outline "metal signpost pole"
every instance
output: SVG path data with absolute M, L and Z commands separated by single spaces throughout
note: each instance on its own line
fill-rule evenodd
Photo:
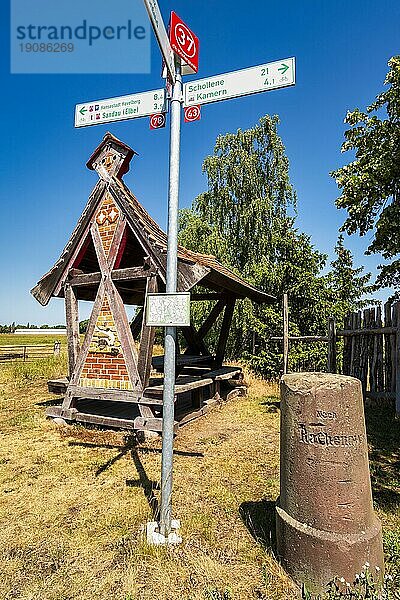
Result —
M 166 327 L 165 334 L 163 405 L 162 452 L 161 484 L 160 533 L 167 540 L 171 532 L 171 504 L 173 473 L 173 447 L 174 425 L 174 397 L 176 357 L 176 327 Z M 181 107 L 183 102 L 182 91 L 182 80 L 180 62 L 179 58 L 176 62 L 176 80 L 173 86 L 171 101 L 170 130 L 169 186 L 168 201 L 168 235 L 167 256 L 166 293 L 175 293 L 177 286 L 177 247 L 178 225 L 179 183 Z

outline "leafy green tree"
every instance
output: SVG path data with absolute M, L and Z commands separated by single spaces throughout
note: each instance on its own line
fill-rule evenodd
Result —
M 296 195 L 289 178 L 289 163 L 282 141 L 277 132 L 278 118 L 266 115 L 251 129 L 217 137 L 213 155 L 206 158 L 202 166 L 208 180 L 208 189 L 194 200 L 192 208 L 180 212 L 180 242 L 188 248 L 213 255 L 251 283 L 280 299 L 274 306 L 257 306 L 246 300 L 237 303 L 227 350 L 231 356 L 252 355 L 254 344 L 258 346 L 257 355 L 252 357 L 253 362 L 265 375 L 275 375 L 279 371 L 281 347 L 268 339 L 283 332 L 280 300 L 284 291 L 290 292 L 291 319 L 291 332 L 317 333 L 325 330 L 327 296 L 325 278 L 320 274 L 327 258 L 312 246 L 309 236 L 299 232 L 294 226 L 295 218 L 288 213 L 296 211 Z M 195 308 L 194 316 L 200 320 L 209 306 Z
M 375 290 L 375 286 L 370 284 L 371 273 L 363 273 L 364 267 L 355 268 L 353 256 L 350 250 L 344 246 L 344 237 L 341 233 L 338 238 L 335 248 L 336 258 L 331 263 L 331 270 L 327 278 L 327 283 L 330 294 L 331 316 L 334 316 L 339 327 L 344 326 L 344 318 L 350 313 L 374 302 L 366 297 Z
M 376 97 L 376 101 L 363 112 L 358 109 L 347 113 L 345 121 L 351 127 L 345 133 L 346 140 L 342 146 L 342 152 L 355 151 L 355 160 L 332 173 L 341 191 L 341 196 L 336 200 L 336 205 L 347 210 L 348 216 L 342 228 L 348 233 L 364 235 L 371 230 L 375 231 L 366 253 L 379 253 L 391 263 L 383 266 L 376 282 L 381 286 L 392 286 L 398 289 L 400 284 L 400 260 L 398 256 L 400 248 L 400 55 L 389 60 L 389 71 L 384 82 L 390 87 Z
M 83 320 L 79 322 L 79 333 L 82 334 L 86 333 L 89 321 L 90 320 Z

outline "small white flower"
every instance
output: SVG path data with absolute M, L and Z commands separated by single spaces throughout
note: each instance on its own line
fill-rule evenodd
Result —
M 339 581 L 342 583 L 345 583 L 345 579 L 342 577 L 340 579 L 339 577 Z
M 365 579 L 363 578 L 365 578 L 365 574 L 363 573 L 360 574 L 361 578 Z
M 380 567 L 378 566 L 375 567 L 375 568 L 378 573 L 380 571 Z
M 388 573 L 387 578 L 388 580 L 392 581 L 393 579 L 393 577 L 389 574 Z
M 350 587 L 350 583 L 348 582 L 346 582 L 346 586 L 349 588 Z
M 370 566 L 369 562 L 365 562 L 365 567 L 367 568 L 371 567 Z

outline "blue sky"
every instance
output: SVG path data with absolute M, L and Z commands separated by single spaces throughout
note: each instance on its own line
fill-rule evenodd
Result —
M 206 181 L 200 170 L 204 157 L 211 153 L 218 134 L 251 127 L 264 113 L 279 114 L 281 121 L 279 132 L 284 142 L 290 162 L 291 179 L 298 193 L 298 228 L 310 234 L 316 247 L 332 256 L 338 230 L 346 215 L 333 207 L 338 189 L 328 173 L 351 158 L 340 153 L 346 111 L 356 107 L 365 108 L 382 88 L 389 58 L 400 52 L 400 3 L 396 1 L 344 0 L 310 0 L 279 2 L 258 1 L 239 3 L 228 0 L 208 1 L 158 0 L 166 21 L 172 8 L 194 29 L 201 42 L 199 78 L 293 56 L 297 62 L 297 83 L 295 87 L 204 106 L 201 121 L 182 125 L 181 190 L 180 207 L 188 206 L 196 195 L 205 189 Z M 73 129 L 73 110 L 76 103 L 154 89 L 162 86 L 159 49 L 152 37 L 151 73 L 147 75 L 11 75 L 9 56 L 9 15 L 7 2 L 1 2 L 1 105 L 2 127 L 0 196 L 2 207 L 0 322 L 58 323 L 64 321 L 63 300 L 54 300 L 44 309 L 29 295 L 29 290 L 57 259 L 73 228 L 96 181 L 96 175 L 85 168 L 85 162 L 108 129 L 139 152 L 125 180 L 150 213 L 165 229 L 168 167 L 168 128 L 150 132 L 147 118 L 81 129 Z M 374 272 L 380 258 L 363 256 L 370 238 L 353 236 L 346 242 L 355 255 L 357 263 Z

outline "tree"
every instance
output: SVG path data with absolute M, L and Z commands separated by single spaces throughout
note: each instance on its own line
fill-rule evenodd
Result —
M 196 198 L 194 204 L 195 211 L 210 229 L 211 237 L 208 243 L 218 258 L 222 256 L 229 265 L 236 269 L 245 277 L 252 276 L 257 264 L 273 252 L 274 236 L 277 226 L 287 215 L 287 207 L 296 205 L 296 195 L 289 179 L 289 163 L 282 141 L 277 133 L 278 117 L 265 115 L 256 126 L 245 131 L 239 130 L 234 134 L 226 134 L 217 138 L 213 155 L 206 158 L 203 164 L 203 170 L 208 176 L 208 190 Z
M 369 230 L 374 230 L 374 235 L 366 253 L 381 253 L 384 258 L 391 260 L 391 263 L 380 267 L 381 271 L 377 279 L 377 285 L 399 288 L 400 280 L 400 260 L 398 256 L 400 248 L 400 55 L 389 60 L 389 71 L 384 82 L 390 87 L 376 97 L 376 101 L 363 112 L 358 109 L 347 113 L 345 121 L 351 127 L 345 133 L 346 140 L 342 146 L 342 152 L 355 151 L 355 160 L 332 173 L 341 191 L 341 195 L 336 201 L 336 205 L 347 210 L 348 214 L 342 229 L 349 234 L 359 233 L 364 236 Z
M 233 357 L 251 355 L 255 341 L 259 348 L 255 360 L 260 371 L 267 375 L 277 375 L 281 361 L 279 345 L 269 342 L 270 335 L 281 335 L 282 321 L 280 301 L 284 291 L 289 291 L 291 298 L 291 332 L 317 333 L 325 330 L 326 315 L 324 309 L 327 301 L 325 279 L 321 274 L 327 258 L 313 247 L 309 237 L 294 228 L 295 218 L 289 215 L 289 210 L 294 212 L 296 205 L 296 194 L 289 180 L 289 163 L 283 143 L 277 132 L 279 118 L 266 115 L 251 129 L 217 137 L 213 155 L 204 159 L 203 168 L 208 180 L 208 189 L 194 200 L 192 208 L 180 212 L 180 242 L 188 248 L 213 255 L 248 281 L 279 299 L 274 306 L 257 306 L 246 300 L 237 303 L 228 344 L 228 353 Z M 209 307 L 203 305 L 194 310 L 194 317 L 200 321 Z
M 344 323 L 344 319 L 348 314 L 372 303 L 372 301 L 365 296 L 374 291 L 375 287 L 369 284 L 371 277 L 370 273 L 363 273 L 364 267 L 355 268 L 352 252 L 344 246 L 344 235 L 339 235 L 338 240 L 335 247 L 336 259 L 331 262 L 332 269 L 327 278 L 327 282 L 330 293 L 331 315 L 335 317 L 339 327 L 343 327 Z
M 79 322 L 79 333 L 82 334 L 86 333 L 89 321 L 90 320 L 83 320 Z

